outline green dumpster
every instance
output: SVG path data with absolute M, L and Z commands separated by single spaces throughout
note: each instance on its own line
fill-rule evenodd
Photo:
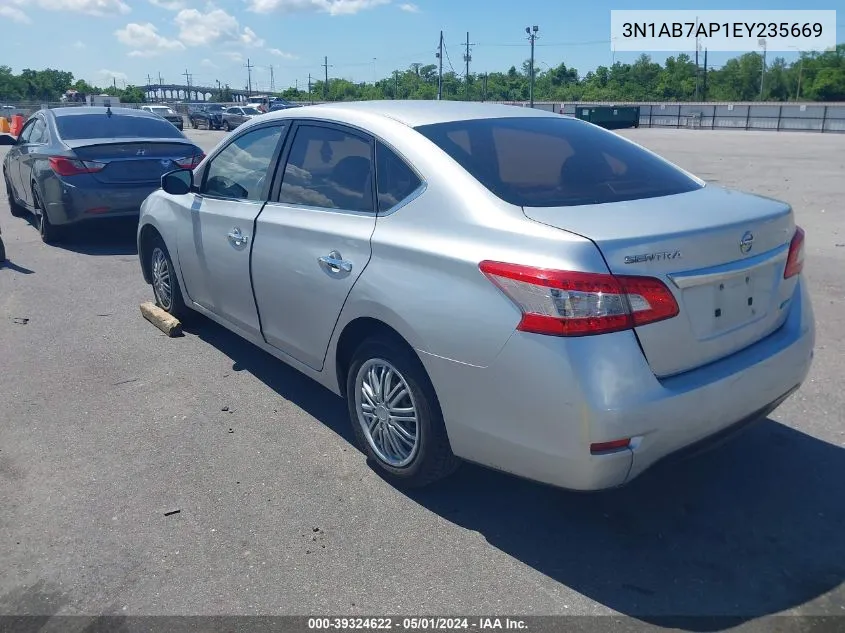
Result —
M 584 120 L 608 129 L 635 128 L 639 127 L 640 109 L 638 106 L 577 106 L 576 113 L 577 118 Z

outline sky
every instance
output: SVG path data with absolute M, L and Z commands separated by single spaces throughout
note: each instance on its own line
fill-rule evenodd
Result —
M 467 31 L 471 47 L 470 72 L 506 71 L 512 64 L 518 67 L 530 56 L 525 26 L 539 26 L 535 55 L 540 70 L 563 62 L 583 74 L 599 65 L 634 61 L 640 53 L 612 51 L 610 39 L 610 10 L 623 8 L 644 10 L 695 9 L 703 6 L 679 1 L 643 0 L 637 4 L 608 0 L 413 0 L 103 0 L 0 0 L 0 62 L 18 72 L 24 68 L 65 70 L 96 85 L 142 85 L 151 82 L 186 83 L 185 72 L 191 76 L 191 85 L 215 86 L 217 82 L 244 89 L 248 81 L 247 60 L 251 66 L 253 91 L 269 90 L 272 76 L 276 91 L 292 86 L 305 87 L 309 73 L 315 78 L 324 77 L 324 59 L 328 57 L 329 77 L 369 82 L 415 63 L 433 64 L 441 28 L 444 32 L 444 69 L 463 73 Z M 837 43 L 845 42 L 845 0 L 808 5 L 786 0 L 746 0 L 740 7 L 734 2 L 707 2 L 706 9 L 837 9 Z M 718 67 L 735 54 L 708 53 L 710 67 Z M 660 62 L 673 53 L 653 53 L 653 59 Z M 777 54 L 791 60 L 795 54 Z

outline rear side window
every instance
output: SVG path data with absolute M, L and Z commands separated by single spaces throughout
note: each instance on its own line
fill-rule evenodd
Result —
M 376 148 L 378 207 L 379 212 L 385 212 L 398 204 L 416 190 L 421 184 L 421 180 L 401 158 L 383 143 L 378 142 Z
M 185 138 L 170 122 L 156 117 L 114 114 L 110 117 L 105 114 L 75 114 L 56 117 L 56 124 L 60 137 L 66 140 L 74 140 L 94 138 L 126 138 L 135 137 L 158 138 Z
M 297 130 L 286 165 L 279 197 L 280 202 L 296 205 L 366 212 L 373 212 L 371 143 L 359 136 L 336 128 L 307 125 L 300 125 Z
M 561 117 L 517 117 L 461 121 L 416 127 L 418 131 L 441 148 L 498 197 L 512 204 L 529 207 L 575 206 L 657 197 L 687 192 L 702 186 L 675 167 L 613 134 L 584 123 Z

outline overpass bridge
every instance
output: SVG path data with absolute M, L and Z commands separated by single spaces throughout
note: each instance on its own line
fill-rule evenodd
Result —
M 223 90 L 227 90 L 231 96 L 231 101 L 237 103 L 246 102 L 250 95 L 248 91 L 230 88 L 174 84 L 148 84 L 141 86 L 148 101 L 179 101 L 202 102 L 209 101 Z

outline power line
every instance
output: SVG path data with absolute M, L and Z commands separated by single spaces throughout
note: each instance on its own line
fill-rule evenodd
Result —
M 451 70 L 453 74 L 456 74 L 453 66 L 449 57 L 448 51 L 445 44 L 444 42 L 442 46 Z

